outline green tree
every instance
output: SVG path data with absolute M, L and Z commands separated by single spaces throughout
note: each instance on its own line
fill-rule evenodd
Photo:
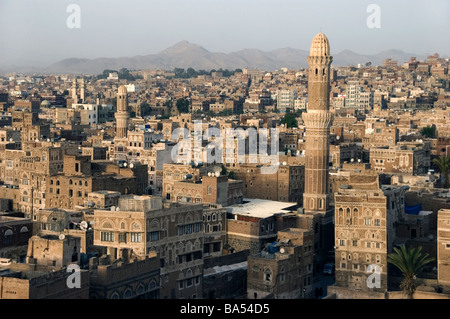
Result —
M 432 126 L 427 126 L 422 128 L 420 132 L 424 137 L 431 138 L 435 137 L 435 131 L 436 129 L 434 125 Z
M 190 104 L 188 100 L 184 98 L 181 98 L 176 101 L 176 106 L 180 114 L 181 113 L 188 113 L 189 111 L 189 104 Z
M 400 248 L 394 247 L 395 253 L 388 254 L 387 261 L 397 267 L 402 273 L 404 277 L 400 285 L 400 287 L 411 300 L 416 289 L 418 284 L 416 276 L 419 271 L 426 265 L 431 262 L 434 261 L 434 257 L 429 257 L 427 253 L 423 254 L 421 252 L 422 246 L 408 249 L 403 244 Z
M 170 116 L 171 115 L 171 111 L 173 106 L 173 102 L 170 100 L 168 100 L 164 102 L 163 105 L 167 110 L 167 116 Z
M 441 174 L 441 178 L 443 178 L 444 182 L 444 188 L 448 188 L 450 186 L 449 177 L 450 161 L 450 157 L 442 155 L 438 158 L 436 158 L 431 161 L 439 168 Z
M 184 78 L 186 73 L 184 68 L 175 68 L 174 70 L 175 78 Z
M 141 108 L 141 117 L 144 117 L 151 114 L 152 108 L 151 110 L 150 104 L 149 104 L 146 102 L 142 102 L 140 106 Z
M 285 124 L 287 128 L 298 127 L 298 122 L 294 113 L 288 113 L 281 119 L 280 123 L 283 124 Z

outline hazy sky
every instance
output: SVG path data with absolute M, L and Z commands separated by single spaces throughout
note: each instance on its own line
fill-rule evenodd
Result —
M 400 49 L 408 53 L 425 54 L 438 52 L 443 56 L 450 56 L 450 0 L 204 0 L 0 0 L 0 65 L 31 65 L 44 66 L 69 57 L 87 58 L 132 56 L 156 53 L 183 40 L 198 44 L 210 51 L 227 53 L 247 48 L 270 50 L 287 47 L 308 50 L 313 36 L 322 30 L 330 40 L 332 54 L 347 49 L 363 54 L 373 54 L 390 49 Z M 66 21 L 71 13 L 65 10 L 71 4 L 77 4 L 80 9 L 80 28 L 68 28 Z M 371 3 L 380 7 L 380 28 L 369 28 L 366 21 L 374 12 L 366 12 Z

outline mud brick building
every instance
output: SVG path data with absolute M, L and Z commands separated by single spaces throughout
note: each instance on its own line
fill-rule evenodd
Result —
M 263 298 L 286 299 L 313 298 L 313 277 L 314 251 L 313 247 L 314 239 L 313 231 L 304 229 L 294 228 L 290 228 L 278 232 L 276 241 L 267 245 L 260 253 L 249 256 L 248 261 L 247 292 L 247 298 L 252 299 L 265 299 Z
M 155 252 L 159 255 L 161 281 L 160 298 L 198 298 L 202 296 L 203 256 L 203 205 L 199 204 L 164 203 L 161 197 L 127 195 L 120 198 L 118 205 L 114 210 L 94 210 L 94 245 L 107 247 L 107 253 L 113 261 L 118 258 L 126 258 L 131 255 L 146 256 Z
M 0 257 L 12 259 L 19 261 L 25 259 L 28 245 L 28 239 L 32 236 L 33 226 L 31 220 L 27 218 L 23 218 L 4 215 L 0 215 Z
M 160 259 L 155 255 L 142 258 L 134 258 L 113 263 L 105 256 L 99 258 L 93 257 L 90 262 L 90 284 L 89 299 L 159 299 L 160 279 Z
M 385 292 L 388 288 L 388 273 L 387 254 L 392 252 L 396 236 L 396 224 L 404 216 L 404 197 L 405 189 L 400 186 L 381 187 L 379 183 L 378 174 L 371 172 L 351 173 L 346 183 L 335 194 L 335 254 L 336 276 L 336 286 L 365 291 Z M 367 283 L 368 276 L 376 269 L 380 276 L 380 287 L 373 287 Z

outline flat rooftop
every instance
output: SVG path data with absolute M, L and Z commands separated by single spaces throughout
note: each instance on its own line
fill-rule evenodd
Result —
M 238 204 L 232 205 L 227 207 L 229 213 L 240 215 L 244 215 L 261 218 L 266 218 L 274 215 L 280 213 L 286 213 L 297 210 L 297 203 L 289 202 L 282 202 L 269 200 L 259 199 L 253 199 L 245 198 L 242 204 Z

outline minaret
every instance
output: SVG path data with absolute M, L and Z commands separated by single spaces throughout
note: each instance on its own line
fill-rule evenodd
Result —
M 128 107 L 127 90 L 125 86 L 120 86 L 118 90 L 117 99 L 117 110 L 115 114 L 116 122 L 116 138 L 120 138 L 127 139 L 128 124 L 128 120 L 129 116 L 128 111 Z
M 72 88 L 72 99 L 74 104 L 78 103 L 77 90 L 77 81 L 76 77 L 73 81 Z
M 319 33 L 313 39 L 310 50 L 310 54 L 307 58 L 309 67 L 308 90 L 308 103 L 307 112 L 302 115 L 306 131 L 305 137 L 306 141 L 305 148 L 306 157 L 305 164 L 305 190 L 303 196 L 303 206 L 306 211 L 315 211 L 326 212 L 328 208 L 329 202 L 328 188 L 329 136 L 330 127 L 332 119 L 332 115 L 329 111 L 330 71 L 330 67 L 332 60 L 330 53 L 329 41 L 323 33 Z
M 81 103 L 85 103 L 85 82 L 84 78 L 82 78 L 80 88 L 80 95 Z

